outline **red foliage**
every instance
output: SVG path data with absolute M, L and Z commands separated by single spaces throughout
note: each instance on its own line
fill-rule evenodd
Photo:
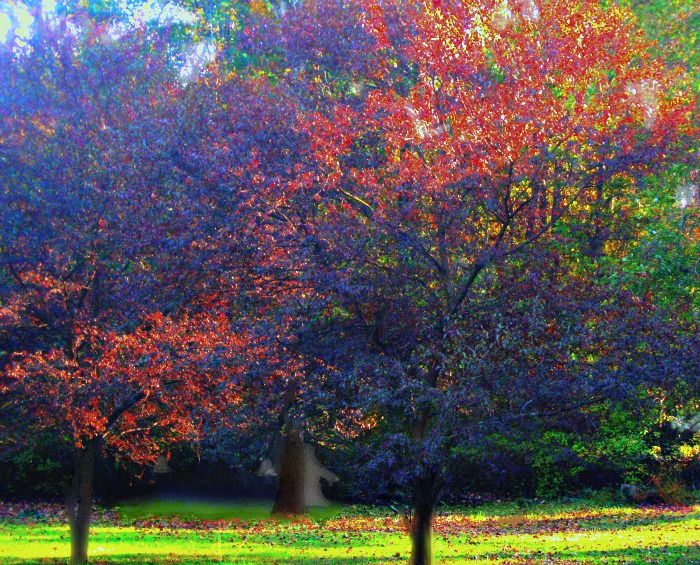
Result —
M 646 43 L 619 8 L 602 9 L 596 2 L 411 1 L 319 0 L 301 3 L 275 19 L 265 10 L 253 10 L 247 40 L 263 59 L 256 77 L 222 76 L 214 68 L 194 86 L 181 87 L 158 36 L 141 32 L 111 43 L 100 29 L 85 29 L 82 39 L 65 27 L 45 25 L 25 53 L 0 53 L 9 77 L 0 87 L 8 109 L 0 126 L 4 220 L 0 233 L 2 291 L 3 390 L 28 422 L 55 426 L 73 439 L 85 482 L 99 441 L 145 461 L 171 440 L 195 437 L 219 401 L 226 404 L 265 391 L 278 406 L 288 390 L 327 419 L 337 401 L 362 429 L 381 422 L 387 439 L 381 454 L 396 480 L 410 482 L 421 523 L 429 526 L 445 460 L 458 439 L 483 437 L 483 428 L 535 414 L 556 416 L 628 387 L 641 366 L 649 379 L 662 374 L 649 352 L 677 353 L 684 347 L 655 322 L 653 303 L 622 293 L 613 297 L 576 264 L 574 231 L 591 231 L 590 257 L 600 257 L 608 234 L 597 210 L 619 174 L 633 182 L 666 163 L 686 137 L 698 134 L 691 125 L 692 99 L 676 71 L 650 59 Z
M 75 339 L 72 350 L 53 349 L 16 355 L 7 370 L 14 393 L 21 395 L 25 422 L 52 428 L 71 437 L 76 447 L 81 448 L 86 440 L 102 438 L 106 445 L 135 460 L 152 461 L 169 441 L 197 440 L 202 420 L 213 410 L 235 404 L 237 400 L 235 367 L 246 368 L 245 356 L 254 352 L 245 341 L 245 334 L 232 333 L 230 324 L 224 316 L 201 314 L 190 317 L 185 314 L 176 320 L 153 314 L 130 333 L 104 332 L 93 326 L 74 327 Z
M 593 233 L 589 256 L 600 256 L 606 238 L 599 215 L 591 212 L 608 197 L 615 177 L 623 173 L 633 182 L 662 167 L 695 131 L 692 120 L 693 99 L 679 72 L 651 59 L 644 39 L 632 26 L 627 14 L 615 6 L 604 11 L 597 2 L 404 2 L 342 1 L 346 10 L 363 14 L 361 26 L 327 25 L 314 17 L 338 9 L 339 2 L 321 0 L 300 5 L 292 15 L 281 17 L 282 46 L 300 45 L 292 54 L 282 49 L 270 57 L 294 70 L 278 80 L 301 98 L 297 131 L 309 139 L 301 151 L 311 166 L 295 178 L 273 183 L 266 199 L 284 204 L 285 223 L 269 216 L 266 251 L 315 290 L 302 303 L 315 314 L 304 319 L 300 345 L 330 396 L 339 395 L 380 420 L 386 439 L 375 458 L 394 482 L 406 481 L 418 506 L 435 504 L 446 459 L 456 443 L 483 438 L 486 430 L 540 415 L 564 420 L 568 412 L 630 389 L 641 374 L 648 379 L 682 373 L 680 363 L 664 365 L 654 360 L 652 343 L 664 342 L 664 354 L 680 360 L 685 345 L 673 341 L 651 303 L 585 279 L 586 271 L 575 266 L 577 245 L 567 234 L 581 228 Z M 341 45 L 357 40 L 363 49 L 342 63 L 325 57 L 332 34 L 342 35 Z

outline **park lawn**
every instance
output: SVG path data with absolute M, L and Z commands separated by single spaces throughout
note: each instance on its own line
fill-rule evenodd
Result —
M 269 519 L 273 503 L 255 501 L 236 503 L 192 498 L 182 499 L 162 499 L 146 497 L 128 500 L 114 507 L 122 521 L 130 522 L 149 519 L 153 517 L 176 517 L 185 521 L 197 520 L 202 521 L 214 521 L 221 520 L 230 521 L 257 522 Z
M 213 520 L 194 517 L 196 509 L 189 507 L 177 518 L 169 511 L 158 516 L 144 517 L 135 509 L 125 512 L 126 519 L 101 520 L 91 531 L 90 555 L 92 563 L 104 565 L 143 564 L 207 565 L 218 563 L 254 564 L 271 563 L 312 564 L 372 564 L 406 562 L 411 544 L 395 516 L 335 508 L 320 515 L 281 521 L 268 519 L 244 521 L 234 515 Z M 684 508 L 547 508 L 532 506 L 511 514 L 501 510 L 446 510 L 437 518 L 433 542 L 436 563 L 583 564 L 633 563 L 640 564 L 654 563 L 667 565 L 700 563 L 700 506 Z M 23 523 L 7 520 L 0 523 L 0 564 L 65 563 L 69 553 L 68 528 L 62 524 L 42 521 Z M 230 506 L 227 511 L 235 513 L 236 509 Z

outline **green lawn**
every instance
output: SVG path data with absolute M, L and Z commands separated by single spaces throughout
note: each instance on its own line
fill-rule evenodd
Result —
M 373 510 L 335 507 L 299 520 L 270 521 L 266 507 L 182 503 L 176 502 L 153 504 L 142 503 L 121 507 L 117 523 L 114 516 L 100 517 L 92 532 L 90 547 L 91 562 L 99 564 L 152 564 L 199 565 L 219 563 L 253 564 L 274 563 L 309 564 L 372 564 L 406 562 L 411 544 L 394 515 Z M 529 506 L 519 510 L 514 506 L 496 506 L 478 510 L 444 510 L 436 521 L 433 545 L 436 563 L 581 564 L 633 563 L 700 564 L 700 506 L 682 509 L 646 509 L 619 507 L 589 507 L 579 504 L 570 506 Z M 5 518 L 0 524 L 0 564 L 65 563 L 69 550 L 67 526 L 42 519 L 20 521 Z

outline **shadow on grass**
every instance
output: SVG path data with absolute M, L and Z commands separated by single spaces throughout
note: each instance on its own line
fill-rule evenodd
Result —
M 700 546 L 674 546 L 634 549 L 608 550 L 597 550 L 570 552 L 520 554 L 508 552 L 496 552 L 475 556 L 458 555 L 454 556 L 441 555 L 435 562 L 447 565 L 465 563 L 501 563 L 511 565 L 580 565 L 584 564 L 599 565 L 693 565 L 700 563 Z M 358 557 L 308 558 L 298 557 L 280 558 L 278 554 L 257 553 L 251 556 L 222 557 L 216 556 L 150 556 L 146 554 L 113 556 L 106 558 L 92 558 L 90 565 L 273 565 L 290 564 L 288 565 L 378 565 L 388 563 L 401 563 L 407 561 L 408 555 L 375 557 L 367 556 Z M 0 565 L 65 565 L 66 560 L 57 558 L 31 559 L 8 558 L 0 560 Z
M 697 512 L 689 511 L 687 513 L 676 515 L 661 514 L 617 516 L 595 516 L 588 518 L 571 518 L 559 519 L 557 518 L 540 520 L 539 523 L 547 526 L 552 525 L 555 530 L 559 527 L 562 529 L 585 531 L 604 531 L 617 530 L 634 527 L 679 523 L 684 521 L 695 520 L 700 517 Z M 576 524 L 579 526 L 572 528 L 572 524 Z
M 477 556 L 454 555 L 456 556 L 442 555 L 435 561 L 442 564 L 479 563 L 506 563 L 510 565 L 575 565 L 581 564 L 600 565 L 645 565 L 649 564 L 662 565 L 697 565 L 700 561 L 700 546 L 694 545 L 677 545 L 672 546 L 641 548 L 629 548 L 614 550 L 604 550 L 559 551 L 555 553 L 533 552 L 535 553 L 502 551 L 485 553 Z
M 176 517 L 185 520 L 239 520 L 243 522 L 256 522 L 271 519 L 272 503 L 261 501 L 248 501 L 222 502 L 203 498 L 197 499 L 187 498 L 153 499 L 145 498 L 125 501 L 114 507 L 122 519 L 129 521 L 141 520 L 149 518 L 169 518 Z M 325 507 L 312 507 L 306 515 L 311 519 L 318 522 L 322 522 L 340 515 L 343 507 L 336 504 Z M 292 521 L 294 517 L 287 518 L 279 517 L 280 522 Z
M 273 556 L 267 554 L 257 553 L 253 556 L 221 557 L 215 556 L 152 556 L 140 554 L 115 556 L 107 558 L 94 558 L 89 561 L 89 565 L 232 565 L 284 565 L 359 565 L 363 564 L 374 565 L 389 563 L 401 563 L 407 561 L 408 555 L 396 557 L 363 557 L 305 558 L 281 558 L 277 555 Z M 23 559 L 15 558 L 0 559 L 0 565 L 66 565 L 66 559 L 56 558 Z
M 601 516 L 597 515 L 560 518 L 553 518 L 537 516 L 500 517 L 486 520 L 482 522 L 473 522 L 467 525 L 461 524 L 452 525 L 448 523 L 436 528 L 439 533 L 452 534 L 459 534 L 461 529 L 465 533 L 476 535 L 501 536 L 505 535 L 569 533 L 583 532 L 587 533 L 621 531 L 652 526 L 662 526 L 700 520 L 700 512 L 690 509 L 682 514 L 659 514 L 607 515 Z

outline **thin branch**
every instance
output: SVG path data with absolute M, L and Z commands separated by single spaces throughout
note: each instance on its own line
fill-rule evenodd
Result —
M 601 396 L 565 406 L 555 410 L 547 411 L 538 411 L 526 413 L 522 411 L 535 399 L 532 399 L 525 404 L 517 416 L 518 418 L 533 417 L 549 417 L 558 415 L 584 407 L 593 405 L 603 401 L 607 398 L 601 395 Z

